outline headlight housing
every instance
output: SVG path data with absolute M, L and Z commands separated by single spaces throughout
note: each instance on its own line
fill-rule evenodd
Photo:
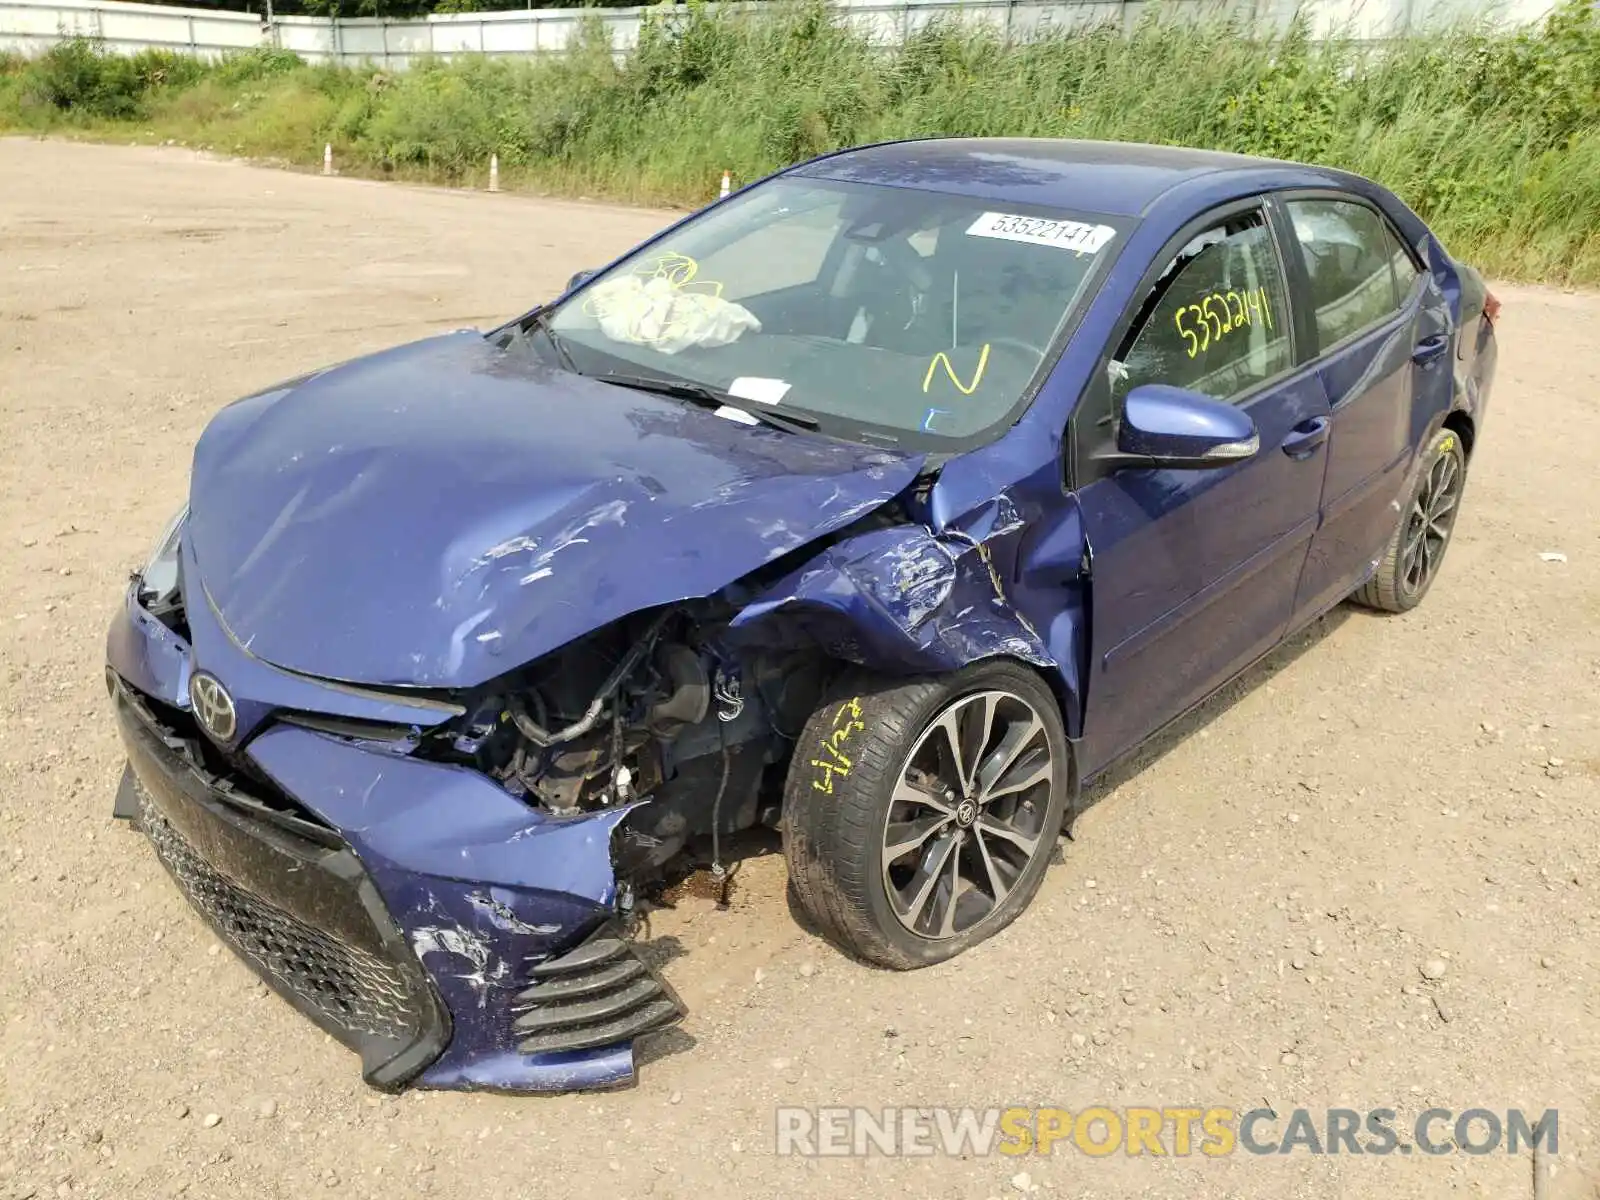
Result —
M 177 590 L 179 574 L 179 549 L 183 527 L 189 514 L 189 507 L 185 503 L 168 522 L 154 544 L 140 573 L 143 584 L 140 594 L 158 599 L 166 598 Z

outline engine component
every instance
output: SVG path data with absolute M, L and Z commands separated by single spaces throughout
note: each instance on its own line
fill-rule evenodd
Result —
M 722 837 L 759 823 L 774 764 L 782 761 L 825 681 L 826 666 L 813 654 L 794 650 L 734 655 L 719 641 L 724 612 L 686 603 L 619 621 L 574 642 L 463 700 L 463 715 L 436 739 L 425 739 L 420 752 L 471 765 L 497 779 L 506 790 L 553 816 L 568 817 L 620 805 L 637 805 L 615 832 L 613 847 L 619 879 L 638 878 L 664 866 L 693 839 L 710 836 L 719 862 Z
M 559 742 L 568 742 L 591 731 L 599 721 L 607 703 L 653 647 L 662 628 L 673 613 L 668 609 L 659 614 L 652 623 L 646 635 L 634 643 L 601 686 L 588 708 L 578 720 L 563 728 L 552 732 L 545 729 L 532 719 L 524 707 L 515 706 L 511 709 L 512 717 L 522 735 L 535 745 L 542 748 Z
M 650 710 L 647 722 L 652 733 L 659 738 L 672 739 L 684 728 L 697 724 L 705 718 L 711 700 L 711 688 L 706 669 L 699 655 L 687 645 L 671 643 L 661 646 L 656 655 L 656 668 L 672 688 L 670 693 Z
M 718 706 L 717 716 L 719 721 L 725 723 L 736 721 L 745 708 L 741 681 L 737 675 L 729 675 L 719 668 L 717 673 L 714 691 Z

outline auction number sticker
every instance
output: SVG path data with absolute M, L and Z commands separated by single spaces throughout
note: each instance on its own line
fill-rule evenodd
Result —
M 972 223 L 966 231 L 968 235 L 1042 245 L 1068 250 L 1081 254 L 1093 254 L 1103 248 L 1115 235 L 1115 230 L 1108 226 L 986 211 Z

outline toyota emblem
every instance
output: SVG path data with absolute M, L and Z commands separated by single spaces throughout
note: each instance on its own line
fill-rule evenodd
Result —
M 237 731 L 237 719 L 233 698 L 217 678 L 207 673 L 197 673 L 190 678 L 189 691 L 192 710 L 199 724 L 212 739 L 220 743 L 230 742 Z

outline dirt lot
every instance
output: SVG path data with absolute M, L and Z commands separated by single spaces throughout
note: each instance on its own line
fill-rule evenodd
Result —
M 1560 1160 L 1552 1196 L 1592 1196 L 1600 1163 L 1600 926 L 1600 298 L 1506 287 L 1500 379 L 1449 564 L 1424 608 L 1400 620 L 1340 609 L 1103 789 L 1027 917 L 958 962 L 907 977 L 858 966 L 800 929 L 786 907 L 781 857 L 749 860 L 731 912 L 691 899 L 655 921 L 687 949 L 668 969 L 693 1011 L 680 1037 L 655 1050 L 635 1089 L 599 1096 L 524 1099 L 417 1093 L 385 1100 L 360 1085 L 355 1059 L 262 989 L 188 911 L 141 840 L 109 819 L 120 760 L 101 684 L 103 633 L 125 578 L 183 494 L 190 447 L 210 414 L 226 400 L 313 366 L 423 334 L 512 315 L 660 224 L 665 214 L 319 178 L 200 160 L 184 153 L 0 140 L 0 593 L 0 1080 L 0 1197 L 298 1196 L 313 1188 L 351 1196 L 714 1195 L 1107 1196 L 1526 1196 L 1528 1155 L 1090 1158 L 1064 1147 L 1050 1158 L 804 1160 L 774 1156 L 774 1108 L 781 1104 L 1053 1104 L 1395 1107 L 1401 1130 L 1423 1108 L 1560 1109 Z

